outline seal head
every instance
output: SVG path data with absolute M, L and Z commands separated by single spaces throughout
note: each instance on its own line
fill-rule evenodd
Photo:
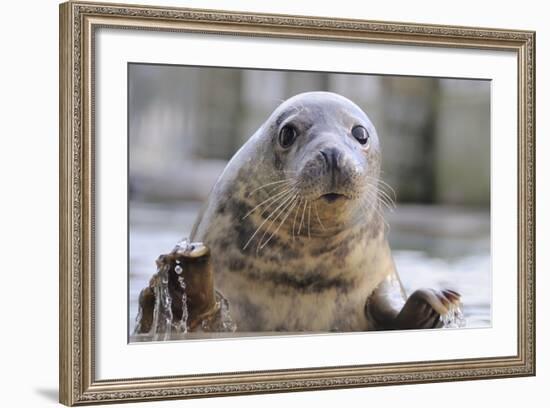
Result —
M 282 103 L 232 159 L 213 190 L 213 196 L 225 195 L 226 199 L 237 206 L 237 218 L 242 218 L 257 205 L 268 199 L 271 207 L 263 206 L 265 210 L 288 210 L 289 216 L 279 229 L 285 231 L 291 226 L 288 221 L 298 210 L 309 211 L 309 206 L 314 207 L 315 222 L 308 223 L 310 233 L 322 234 L 323 230 L 345 229 L 375 207 L 380 169 L 380 146 L 376 130 L 368 116 L 354 103 L 339 95 L 327 92 L 311 92 L 297 95 Z M 263 220 L 271 211 L 257 213 Z M 204 215 L 209 217 L 213 208 L 208 206 Z M 196 233 L 202 236 L 200 222 Z M 283 204 L 279 209 L 274 203 Z M 227 207 L 222 205 L 221 211 Z
M 318 212 L 325 220 L 324 226 L 333 227 L 337 224 L 344 228 L 364 213 L 370 197 L 374 197 L 380 171 L 380 147 L 377 133 L 370 119 L 357 105 L 340 95 L 324 92 L 316 92 L 297 95 L 279 106 L 262 127 L 260 133 L 270 145 L 273 159 L 273 170 L 269 177 L 289 180 L 291 188 L 289 192 L 305 203 L 314 203 Z

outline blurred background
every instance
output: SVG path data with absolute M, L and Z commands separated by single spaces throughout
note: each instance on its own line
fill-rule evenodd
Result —
M 404 285 L 409 293 L 420 287 L 449 287 L 462 293 L 467 327 L 487 327 L 491 321 L 490 219 L 490 81 L 478 80 L 217 68 L 138 64 L 129 64 L 129 218 L 130 301 L 128 330 L 132 333 L 137 312 L 137 296 L 155 270 L 155 260 L 159 254 L 168 252 L 180 238 L 188 236 L 199 209 L 228 160 L 282 101 L 300 92 L 313 91 L 332 91 L 351 99 L 365 111 L 376 127 L 382 144 L 382 179 L 396 191 L 396 210 L 386 214 L 390 227 L 389 238 L 396 264 Z

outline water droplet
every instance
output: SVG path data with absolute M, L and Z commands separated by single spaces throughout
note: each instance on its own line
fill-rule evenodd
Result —
M 187 250 L 189 244 L 189 240 L 187 238 L 183 238 L 182 240 L 177 243 L 175 248 L 176 252 L 183 252 Z
M 178 280 L 182 289 L 183 294 L 181 299 L 182 303 L 182 316 L 180 320 L 177 325 L 179 333 L 187 333 L 188 331 L 187 323 L 188 319 L 188 313 L 187 298 L 186 287 L 183 276 L 179 276 Z
M 464 317 L 462 309 L 462 304 L 455 306 L 451 306 L 447 314 L 441 316 L 441 320 L 443 324 L 443 327 L 448 328 L 461 328 L 466 326 L 466 320 Z

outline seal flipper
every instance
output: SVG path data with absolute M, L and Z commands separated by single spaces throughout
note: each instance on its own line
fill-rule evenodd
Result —
M 395 329 L 414 329 L 437 328 L 442 327 L 443 323 L 440 317 L 446 315 L 452 307 L 460 304 L 460 294 L 452 290 L 418 289 L 410 296 L 395 320 Z
M 369 297 L 365 305 L 365 313 L 370 330 L 394 330 L 436 328 L 443 326 L 440 317 L 447 313 L 453 305 L 459 304 L 461 295 L 452 290 L 418 289 L 407 299 L 405 292 L 396 273 L 392 272 L 380 284 Z
M 375 289 L 368 298 L 365 307 L 365 313 L 367 320 L 369 330 L 391 330 L 396 328 L 396 320 L 400 312 L 405 305 L 406 295 L 398 276 L 393 270 Z

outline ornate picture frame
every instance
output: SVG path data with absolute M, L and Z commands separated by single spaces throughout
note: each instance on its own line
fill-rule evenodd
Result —
M 294 391 L 527 376 L 535 375 L 535 32 L 525 31 L 338 19 L 298 16 L 258 14 L 222 11 L 93 3 L 73 1 L 60 4 L 60 287 L 60 403 L 71 405 Z M 103 28 L 152 32 L 196 33 L 250 37 L 332 41 L 349 44 L 368 43 L 392 46 L 425 46 L 456 50 L 502 51 L 515 54 L 517 61 L 517 291 L 517 352 L 511 355 L 409 362 L 399 362 L 285 369 L 131 378 L 98 379 L 96 375 L 95 313 L 96 301 L 96 190 L 101 187 L 96 183 L 95 62 L 96 32 Z

